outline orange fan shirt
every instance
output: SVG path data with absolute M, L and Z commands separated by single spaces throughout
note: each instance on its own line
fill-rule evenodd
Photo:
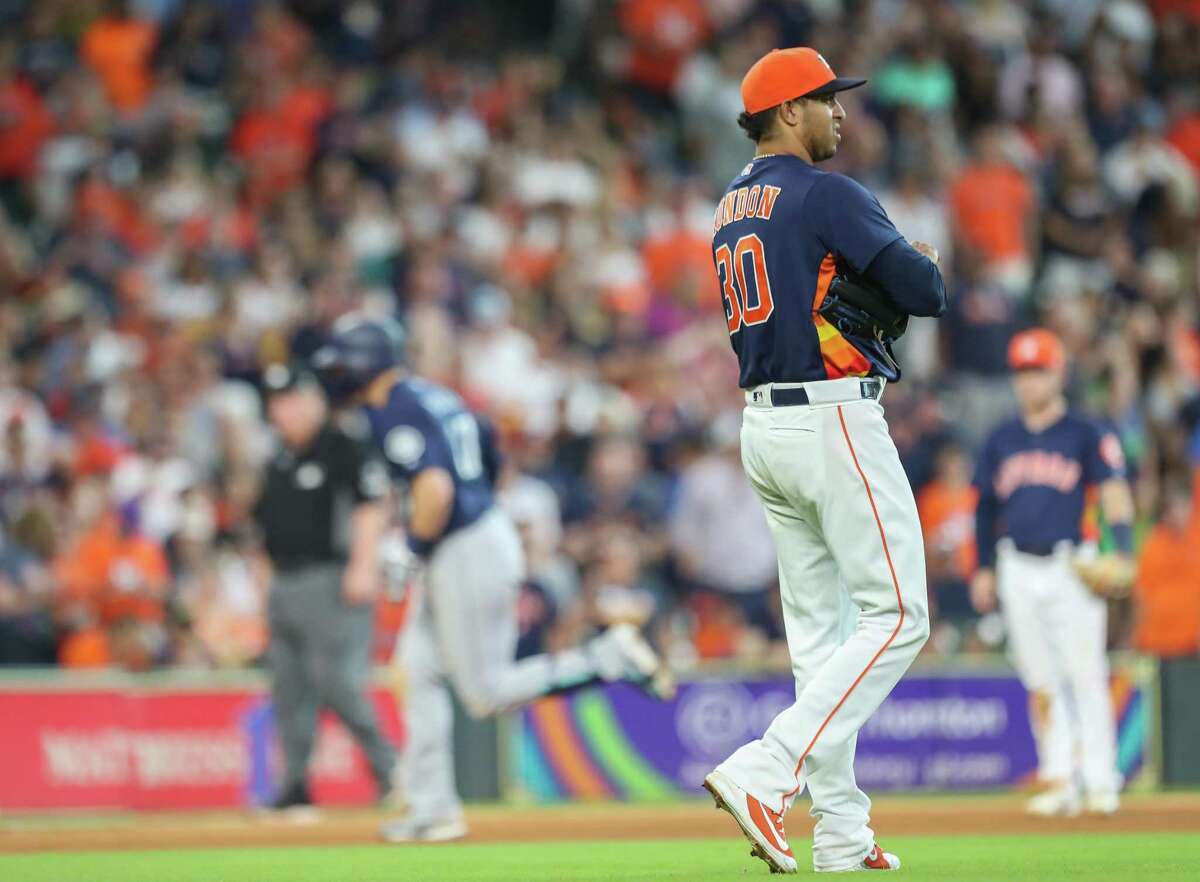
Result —
M 84 60 L 99 76 L 110 101 L 117 109 L 126 112 L 137 111 L 144 105 L 154 87 L 150 63 L 157 40 L 157 30 L 153 24 L 137 19 L 119 19 L 101 18 L 94 22 L 84 34 L 81 46 L 81 53 Z
M 1139 613 L 1134 639 L 1135 645 L 1139 650 L 1163 657 L 1195 654 L 1200 648 L 1200 519 L 1196 519 L 1188 530 L 1179 532 L 1161 524 L 1152 530 L 1141 550 L 1135 593 Z
M 1026 252 L 1026 220 L 1033 205 L 1033 191 L 1021 173 L 1010 165 L 1000 164 L 987 166 L 967 166 L 952 184 L 949 195 L 955 222 L 964 239 L 988 259 L 994 261 L 1023 256 Z

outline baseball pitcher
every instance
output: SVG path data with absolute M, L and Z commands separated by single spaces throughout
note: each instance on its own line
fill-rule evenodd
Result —
M 980 613 L 994 609 L 998 598 L 1007 629 L 1010 655 L 1028 693 L 1043 792 L 1029 800 L 1028 811 L 1040 815 L 1074 815 L 1083 810 L 1106 815 L 1118 810 L 1121 778 L 1117 769 L 1115 729 L 1108 685 L 1106 597 L 1124 594 L 1131 586 L 1135 567 L 1131 558 L 1133 501 L 1124 473 L 1123 453 L 1116 437 L 1068 408 L 1063 392 L 1065 361 L 1061 342 L 1048 330 L 1034 329 L 1013 336 L 1008 356 L 1021 415 L 998 426 L 981 450 L 975 481 L 979 496 L 975 525 L 980 567 L 971 584 L 972 602 Z M 1099 488 L 1099 499 L 1117 551 L 1100 556 L 1082 531 L 1088 489 Z
M 764 505 L 777 549 L 783 613 L 796 684 L 796 702 L 774 719 L 762 738 L 741 747 L 706 778 L 705 785 L 775 872 L 796 873 L 798 864 L 785 839 L 782 819 L 798 794 L 807 786 L 815 819 L 813 860 L 816 871 L 898 868 L 899 859 L 879 849 L 868 824 L 869 800 L 856 785 L 852 764 L 857 732 L 907 669 L 928 637 L 925 562 L 915 502 L 878 402 L 886 383 L 901 377 L 890 347 L 911 315 L 940 316 L 947 305 L 934 247 L 904 240 L 873 195 L 849 177 L 820 171 L 815 165 L 835 155 L 845 112 L 837 95 L 866 81 L 837 78 L 821 54 L 808 47 L 772 51 L 752 66 L 741 84 L 744 111 L 738 122 L 757 145 L 755 157 L 727 189 L 714 218 L 713 256 L 746 400 L 741 437 L 743 467 Z

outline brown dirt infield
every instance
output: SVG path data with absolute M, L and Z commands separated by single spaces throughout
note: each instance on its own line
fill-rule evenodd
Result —
M 326 811 L 316 823 L 303 823 L 242 812 L 187 812 L 98 816 L 62 815 L 0 817 L 0 852 L 7 852 L 363 844 L 377 843 L 376 829 L 385 815 L 376 811 L 342 809 Z M 1022 811 L 1023 796 L 983 796 L 881 797 L 874 802 L 871 825 L 883 836 L 967 833 L 1127 832 L 1200 832 L 1200 794 L 1127 795 L 1120 812 L 1114 817 L 1045 820 L 1027 817 Z M 598 804 L 528 808 L 504 806 L 476 807 L 468 812 L 472 842 L 651 839 L 723 837 L 737 835 L 729 818 L 705 802 L 654 805 Z M 807 835 L 811 824 L 801 803 L 789 818 L 789 832 Z

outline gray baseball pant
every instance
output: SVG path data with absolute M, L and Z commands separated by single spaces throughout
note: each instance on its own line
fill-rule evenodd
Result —
M 270 594 L 269 619 L 271 633 L 268 658 L 273 677 L 272 694 L 277 727 L 285 759 L 284 789 L 306 783 L 320 709 L 326 706 L 338 716 L 362 748 L 381 793 L 388 791 L 397 756 L 392 746 L 381 733 L 369 695 L 373 625 L 373 605 L 348 605 L 342 595 L 343 564 L 329 563 L 278 572 Z
M 514 660 L 518 635 L 517 592 L 526 568 L 518 534 L 508 515 L 495 508 L 474 523 L 451 534 L 437 546 L 427 569 L 424 591 L 398 649 L 407 677 L 405 711 L 408 739 L 401 756 L 403 790 L 411 817 L 422 820 L 444 820 L 458 816 L 462 808 L 455 781 L 452 747 L 453 711 L 446 681 L 450 681 L 468 713 L 475 717 L 486 717 L 595 678 L 598 670 L 585 647 Z

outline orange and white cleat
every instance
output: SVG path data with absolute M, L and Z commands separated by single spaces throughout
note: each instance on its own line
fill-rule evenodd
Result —
M 787 842 L 783 827 L 782 816 L 770 809 L 735 783 L 730 777 L 719 771 L 714 771 L 705 778 L 704 786 L 714 798 L 717 808 L 729 812 L 753 846 L 751 854 L 767 863 L 772 873 L 792 874 L 797 872 L 797 862 Z
M 892 870 L 899 869 L 901 865 L 900 859 L 895 855 L 883 851 L 877 844 L 873 844 L 871 852 L 863 859 L 861 870 Z
M 817 872 L 825 873 L 836 872 L 852 872 L 874 870 L 893 870 L 901 868 L 901 861 L 897 856 L 883 851 L 877 844 L 873 844 L 869 853 L 857 863 L 846 867 L 825 869 L 817 869 Z

